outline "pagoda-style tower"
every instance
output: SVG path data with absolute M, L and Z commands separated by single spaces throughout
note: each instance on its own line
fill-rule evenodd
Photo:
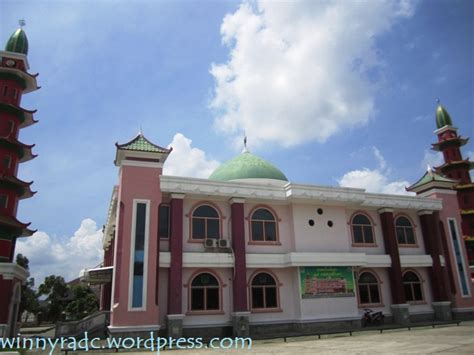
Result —
M 0 336 L 16 336 L 16 326 L 18 315 L 21 282 L 28 276 L 28 272 L 14 262 L 14 254 L 16 238 L 24 236 L 30 236 L 35 232 L 27 228 L 29 224 L 18 221 L 16 217 L 19 200 L 31 197 L 35 193 L 30 190 L 31 182 L 25 182 L 17 178 L 18 165 L 36 157 L 31 150 L 34 145 L 26 145 L 18 140 L 20 129 L 27 127 L 37 122 L 33 118 L 33 112 L 20 107 L 22 95 L 37 90 L 36 76 L 28 73 L 29 66 L 27 61 L 28 43 L 25 31 L 21 28 L 12 34 L 7 43 L 4 51 L 0 51 Z
M 460 148 L 468 142 L 469 138 L 464 138 L 457 135 L 457 128 L 453 126 L 452 120 L 446 109 L 439 104 L 436 111 L 436 121 L 437 129 L 434 133 L 438 135 L 438 142 L 431 145 L 432 149 L 443 153 L 445 164 L 435 168 L 437 172 L 459 182 L 453 188 L 457 191 L 457 195 L 462 221 L 462 234 L 466 244 L 469 260 L 471 264 L 474 262 L 474 185 L 471 180 L 469 171 L 474 168 L 474 162 L 469 161 L 469 158 L 463 159 Z

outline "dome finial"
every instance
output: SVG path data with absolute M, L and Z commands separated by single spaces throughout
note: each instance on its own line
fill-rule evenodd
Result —
M 142 126 L 140 126 L 138 133 L 139 136 L 143 136 L 143 133 Z
M 439 97 L 436 97 L 436 101 L 438 105 L 440 104 L 440 100 Z
M 22 28 L 26 25 L 26 21 L 23 19 L 21 19 L 18 21 L 21 28 Z
M 248 153 L 249 151 L 247 147 L 247 136 L 245 132 L 244 133 L 244 146 L 243 153 Z

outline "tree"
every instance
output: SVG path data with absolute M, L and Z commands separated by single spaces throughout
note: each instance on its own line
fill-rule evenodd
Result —
M 47 317 L 50 321 L 55 322 L 62 319 L 61 318 L 66 305 L 66 299 L 68 295 L 68 287 L 63 277 L 59 276 L 51 275 L 46 277 L 43 283 L 39 286 L 39 290 L 38 294 L 47 296 L 46 300 L 48 301 Z
M 70 288 L 70 293 L 73 298 L 72 302 L 69 302 L 66 308 L 66 313 L 69 320 L 79 320 L 97 311 L 99 306 L 99 302 L 96 296 L 89 287 L 86 287 L 81 285 L 77 285 Z
M 25 312 L 25 321 L 27 320 L 30 313 L 37 314 L 39 310 L 39 305 L 38 296 L 33 289 L 34 285 L 34 278 L 30 278 L 26 283 L 22 285 L 21 290 L 21 298 L 19 314 L 21 316 Z M 27 257 L 22 255 L 23 254 L 18 254 L 16 260 L 17 264 L 24 268 L 24 269 L 29 270 L 29 261 Z

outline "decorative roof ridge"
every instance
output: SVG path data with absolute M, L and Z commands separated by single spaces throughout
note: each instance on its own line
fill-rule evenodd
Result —
M 0 102 L 0 106 L 8 106 L 14 109 L 16 109 L 26 113 L 33 114 L 37 112 L 37 109 L 31 110 L 26 109 L 16 105 L 14 105 L 10 103 L 4 102 Z
M 133 138 L 133 139 L 128 142 L 119 145 L 117 141 L 115 144 L 118 150 L 119 149 L 132 150 L 141 151 L 137 149 L 131 149 L 127 147 L 135 143 L 141 139 L 143 140 L 154 148 L 160 152 L 165 153 L 170 153 L 173 149 L 172 147 L 168 148 L 165 148 L 155 144 L 150 141 L 145 137 L 141 131 Z
M 15 176 L 11 175 L 0 174 L 0 179 L 3 179 L 8 180 L 13 182 L 18 183 L 25 186 L 30 186 L 35 182 L 33 181 L 27 182 L 20 179 Z
M 434 169 L 429 166 L 428 166 L 427 170 L 423 176 L 410 186 L 409 187 L 405 187 L 405 190 L 411 192 L 415 189 L 419 187 L 423 186 L 434 181 L 444 183 L 450 183 L 455 184 L 459 182 L 458 180 L 454 180 L 446 177 L 442 174 L 441 174 Z
M 13 140 L 10 135 L 7 136 L 0 136 L 0 139 L 2 139 L 14 144 L 20 145 L 22 147 L 30 150 L 36 146 L 36 144 L 28 145 L 19 141 L 17 138 L 13 137 Z M 38 155 L 33 155 L 36 156 Z
M 27 223 L 20 222 L 16 217 L 4 215 L 5 216 L 0 216 L 0 224 L 5 223 L 3 224 L 9 223 L 10 226 L 14 226 L 27 229 L 26 228 L 31 225 L 31 222 Z

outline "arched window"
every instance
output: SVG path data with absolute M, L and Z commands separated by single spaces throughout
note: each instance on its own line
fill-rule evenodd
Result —
M 399 216 L 396 220 L 395 224 L 398 244 L 403 245 L 412 245 L 416 244 L 415 236 L 414 232 L 413 227 L 409 219 L 403 216 Z
M 380 290 L 380 286 L 377 277 L 371 272 L 366 271 L 361 273 L 358 279 L 359 302 L 361 305 L 366 304 L 377 304 L 381 303 Z
M 276 220 L 274 215 L 268 209 L 264 208 L 259 208 L 252 213 L 251 218 L 251 240 L 259 242 L 263 241 L 276 242 L 277 240 L 277 233 Z
M 276 308 L 278 307 L 277 292 L 277 285 L 275 280 L 270 274 L 265 272 L 261 272 L 254 276 L 251 282 L 251 301 L 252 309 L 261 309 Z
M 209 238 L 220 239 L 220 220 L 219 215 L 216 209 L 211 206 L 207 205 L 202 205 L 195 209 L 192 215 L 192 239 L 204 239 Z
M 194 278 L 191 284 L 191 311 L 197 311 L 220 310 L 220 289 L 218 280 L 212 274 L 208 273 L 201 273 Z
M 353 240 L 354 244 L 374 244 L 374 238 L 373 227 L 371 222 L 368 217 L 363 214 L 358 214 L 353 217 L 351 222 L 352 224 Z
M 406 301 L 409 302 L 416 302 L 423 301 L 423 297 L 422 286 L 420 279 L 416 273 L 411 271 L 406 271 L 403 276 L 403 283 Z

